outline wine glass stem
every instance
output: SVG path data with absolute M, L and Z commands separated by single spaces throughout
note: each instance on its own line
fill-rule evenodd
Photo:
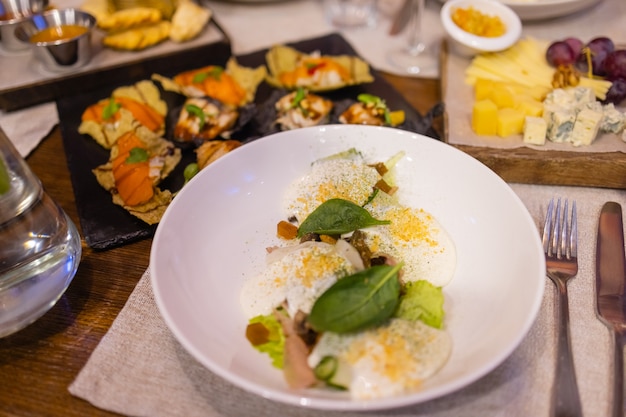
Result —
M 424 51 L 425 45 L 422 40 L 422 26 L 425 3 L 425 0 L 411 0 L 412 2 L 411 14 L 408 31 L 408 52 L 412 55 L 417 55 Z

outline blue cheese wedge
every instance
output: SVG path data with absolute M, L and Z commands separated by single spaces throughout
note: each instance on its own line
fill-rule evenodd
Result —
M 585 87 L 576 87 L 569 89 L 567 89 L 568 95 L 569 93 L 573 100 L 573 104 L 578 110 L 583 106 L 588 103 L 596 102 L 595 94 L 591 88 Z
M 545 105 L 543 117 L 547 125 L 547 132 L 546 137 L 549 141 L 560 143 L 569 142 L 576 118 L 576 114 L 573 110 L 557 105 Z
M 575 146 L 590 145 L 595 139 L 599 131 L 601 122 L 603 118 L 603 113 L 587 108 L 585 108 L 578 113 L 570 137 L 570 142 Z
M 609 103 L 602 107 L 603 117 L 600 127 L 600 129 L 602 132 L 618 134 L 624 130 L 626 126 L 626 114 L 623 113 L 616 109 L 613 103 Z
M 524 130 L 523 139 L 524 143 L 536 145 L 544 145 L 546 140 L 547 128 L 547 124 L 545 120 L 541 117 L 527 116 L 524 123 Z

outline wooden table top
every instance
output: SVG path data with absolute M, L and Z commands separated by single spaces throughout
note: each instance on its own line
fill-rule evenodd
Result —
M 43 416 L 112 416 L 116 414 L 101 410 L 69 393 L 68 388 L 111 325 L 149 264 L 151 238 L 105 251 L 97 251 L 87 247 L 83 240 L 83 254 L 77 273 L 65 294 L 52 309 L 37 321 L 21 331 L 0 340 L 0 415 L 10 417 Z M 57 126 L 42 142 L 26 160 L 41 180 L 49 195 L 57 201 L 80 228 L 69 172 L 66 163 L 60 130 Z M 425 113 L 441 99 L 439 81 L 385 75 L 386 79 L 421 113 Z

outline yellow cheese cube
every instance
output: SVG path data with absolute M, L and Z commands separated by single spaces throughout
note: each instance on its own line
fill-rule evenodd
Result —
M 477 101 L 474 103 L 472 111 L 472 128 L 476 134 L 483 135 L 495 135 L 497 131 L 497 114 L 498 110 L 496 105 L 490 100 L 486 99 Z
M 527 94 L 531 96 L 536 100 L 540 101 L 540 102 L 544 100 L 547 95 L 551 90 L 550 88 L 543 86 L 532 86 L 527 90 Z
M 507 137 L 514 134 L 521 134 L 523 130 L 525 116 L 523 112 L 512 108 L 506 108 L 497 110 L 497 135 L 501 137 Z
M 510 108 L 514 107 L 515 102 L 513 93 L 509 87 L 505 85 L 496 85 L 489 96 L 489 97 L 499 109 L 506 108 Z
M 475 100 L 481 100 L 489 98 L 490 95 L 496 83 L 492 80 L 488 79 L 478 78 L 475 83 L 474 88 L 475 96 Z
M 543 113 L 543 103 L 532 98 L 528 96 L 520 96 L 516 98 L 516 104 L 515 108 L 523 112 L 526 116 L 541 117 Z

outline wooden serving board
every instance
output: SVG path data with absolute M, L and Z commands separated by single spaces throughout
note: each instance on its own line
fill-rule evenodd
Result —
M 523 147 L 512 149 L 500 149 L 481 146 L 460 145 L 449 142 L 450 133 L 449 128 L 450 117 L 456 117 L 446 109 L 443 118 L 443 140 L 479 160 L 508 182 L 534 184 L 596 187 L 605 188 L 626 189 L 626 154 L 622 152 L 591 152 L 540 150 Z M 442 97 L 445 101 L 448 85 L 448 44 L 444 41 L 441 48 L 441 81 Z
M 112 80 L 123 79 L 128 81 L 149 78 L 152 73 L 166 71 L 178 66 L 181 71 L 200 56 L 214 50 L 217 44 L 225 53 L 230 53 L 230 40 L 214 16 L 198 37 L 182 44 L 178 44 L 169 40 L 141 51 L 119 51 L 101 46 L 104 32 L 98 30 L 94 31 L 92 42 L 94 50 L 92 60 L 83 67 L 71 71 L 55 73 L 45 70 L 30 51 L 8 56 L 0 47 L 0 61 L 3 65 L 0 74 L 0 110 L 12 111 L 57 99 L 64 96 L 82 94 L 89 90 L 96 90 L 111 84 Z

